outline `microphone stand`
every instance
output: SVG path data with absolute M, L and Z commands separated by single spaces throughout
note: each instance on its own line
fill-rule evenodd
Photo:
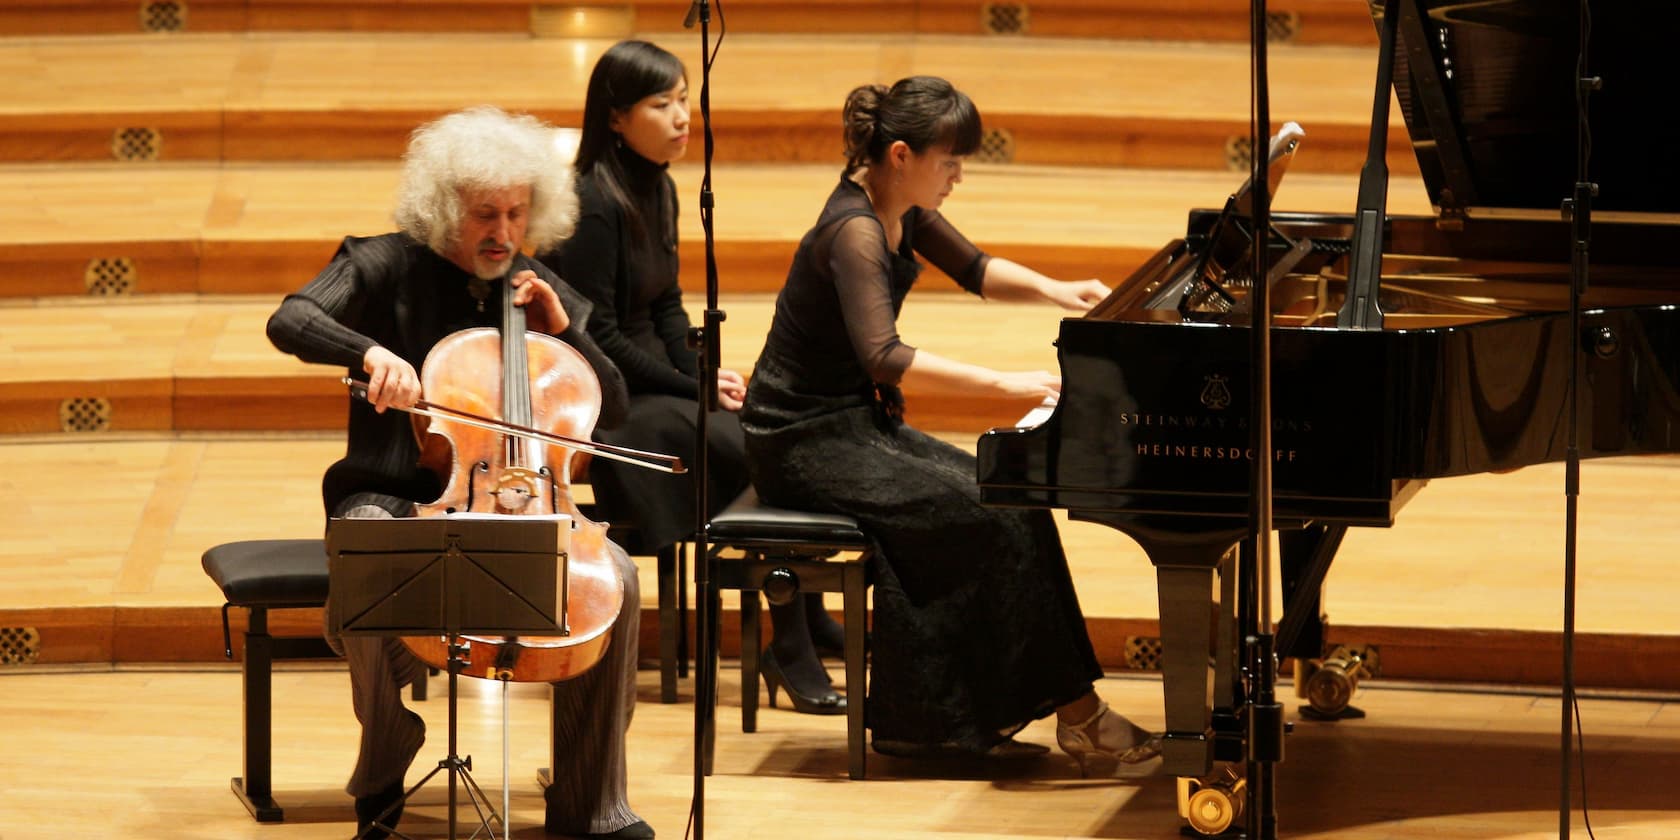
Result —
M 1246 722 L 1247 836 L 1250 840 L 1274 840 L 1277 836 L 1274 765 L 1283 759 L 1284 709 L 1275 697 L 1276 659 L 1270 596 L 1273 444 L 1272 438 L 1269 238 L 1270 185 L 1268 180 L 1270 123 L 1267 60 L 1265 0 L 1253 0 L 1251 26 L 1253 60 L 1252 189 L 1253 256 L 1251 315 L 1254 414 L 1252 443 L 1256 454 L 1251 487 L 1251 551 L 1239 552 L 1239 580 L 1243 582 L 1239 614 L 1247 617 L 1243 629 L 1249 675 Z M 1251 568 L 1242 568 L 1246 558 Z
M 1582 298 L 1587 290 L 1588 280 L 1591 201 L 1598 187 L 1588 180 L 1591 139 L 1588 116 L 1588 100 L 1592 91 L 1600 89 L 1603 80 L 1586 75 L 1590 32 L 1590 11 L 1586 0 L 1581 0 L 1578 64 L 1574 92 L 1577 109 L 1577 176 L 1571 197 L 1563 200 L 1563 218 L 1570 222 L 1572 239 L 1570 308 L 1567 442 L 1565 484 L 1566 506 L 1565 519 L 1563 653 L 1561 689 L 1559 838 L 1567 840 L 1571 829 L 1571 785 L 1573 746 L 1573 718 L 1576 707 L 1574 653 L 1577 559 L 1577 522 L 1580 485 L 1579 420 L 1579 396 Z
M 688 346 L 697 353 L 699 373 L 693 479 L 695 506 L 696 645 L 692 817 L 695 840 L 704 840 L 705 806 L 705 776 L 709 773 L 716 697 L 717 664 L 718 598 L 711 585 L 711 560 L 707 546 L 708 502 L 708 422 L 710 412 L 718 409 L 717 379 L 720 345 L 720 326 L 726 315 L 719 307 L 713 218 L 714 196 L 711 188 L 714 141 L 710 104 L 710 70 L 713 58 L 709 30 L 711 15 L 709 0 L 693 0 L 683 26 L 691 28 L 697 19 L 701 33 L 701 66 L 700 111 L 703 128 L 703 176 L 700 193 L 699 209 L 704 238 L 706 300 L 701 326 L 689 330 Z

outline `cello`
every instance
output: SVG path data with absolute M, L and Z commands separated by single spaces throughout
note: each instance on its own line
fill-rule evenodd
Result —
M 580 674 L 601 660 L 622 602 L 623 588 L 607 539 L 607 525 L 583 517 L 570 493 L 571 449 L 673 473 L 685 472 L 680 459 L 588 441 L 601 407 L 600 383 L 586 360 L 575 348 L 551 336 L 526 330 L 526 315 L 508 288 L 502 295 L 501 328 L 470 328 L 443 337 L 427 355 L 420 372 L 422 391 L 429 398 L 409 408 L 421 449 L 420 464 L 439 476 L 445 488 L 436 501 L 415 506 L 420 517 L 465 512 L 510 515 L 562 514 L 571 518 L 570 548 L 562 568 L 568 593 L 563 636 L 465 636 L 463 673 L 495 679 L 554 683 Z M 445 669 L 450 654 L 445 636 L 403 637 L 404 644 L 432 668 Z M 346 379 L 354 394 L 366 398 L 365 384 Z

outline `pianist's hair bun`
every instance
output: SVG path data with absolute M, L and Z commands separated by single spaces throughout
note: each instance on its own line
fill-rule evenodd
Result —
M 858 86 L 848 94 L 843 110 L 843 126 L 848 175 L 865 166 L 873 156 L 874 142 L 878 124 L 880 104 L 889 91 L 883 84 Z
M 848 96 L 842 110 L 848 175 L 881 160 L 893 142 L 903 141 L 916 153 L 921 154 L 931 146 L 949 147 L 952 154 L 966 156 L 979 148 L 982 130 L 979 113 L 970 99 L 944 79 L 930 76 L 915 76 L 899 80 L 890 89 L 879 84 L 856 87 Z

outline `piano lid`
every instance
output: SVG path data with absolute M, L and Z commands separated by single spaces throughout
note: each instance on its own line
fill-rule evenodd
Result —
M 1555 220 L 1577 177 L 1577 117 L 1573 80 L 1579 75 L 1601 76 L 1604 85 L 1587 100 L 1592 143 L 1588 178 L 1599 185 L 1594 213 L 1667 214 L 1649 221 L 1680 222 L 1680 145 L 1671 131 L 1658 127 L 1671 119 L 1677 78 L 1674 39 L 1680 28 L 1680 4 L 1629 0 L 1592 3 L 1587 73 L 1578 73 L 1580 0 L 1399 0 L 1394 88 L 1433 204 L 1444 214 L 1544 216 Z M 1382 0 L 1373 0 L 1373 18 L 1381 18 Z

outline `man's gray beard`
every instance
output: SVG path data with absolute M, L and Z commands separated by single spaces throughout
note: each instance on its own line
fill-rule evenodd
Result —
M 500 263 L 489 263 L 476 257 L 473 262 L 475 276 L 482 280 L 489 281 L 495 281 L 506 275 L 513 261 L 512 257 Z

